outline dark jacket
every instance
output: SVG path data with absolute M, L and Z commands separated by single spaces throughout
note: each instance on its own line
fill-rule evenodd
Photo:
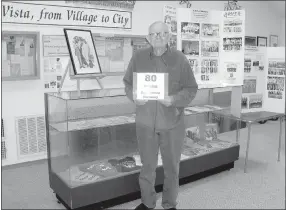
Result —
M 184 107 L 188 106 L 195 96 L 198 88 L 197 84 L 189 63 L 187 59 L 183 53 L 177 50 L 168 48 L 168 49 L 161 57 L 155 57 L 155 56 L 151 47 L 146 49 L 142 49 L 136 52 L 132 57 L 123 80 L 127 97 L 133 101 L 133 73 L 153 72 L 162 73 L 168 73 L 169 77 L 168 88 L 168 92 L 170 96 L 174 96 L 174 103 L 169 108 L 157 101 L 149 101 L 144 105 L 136 106 L 136 123 L 153 128 L 157 130 L 164 130 L 173 128 L 180 123 L 180 121 L 184 120 Z

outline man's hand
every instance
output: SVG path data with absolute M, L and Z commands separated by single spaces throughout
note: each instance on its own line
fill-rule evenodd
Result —
M 173 104 L 174 100 L 173 96 L 166 96 L 164 100 L 160 100 L 158 101 L 167 107 L 171 106 Z
M 147 100 L 134 100 L 135 104 L 138 105 L 143 105 L 147 103 Z

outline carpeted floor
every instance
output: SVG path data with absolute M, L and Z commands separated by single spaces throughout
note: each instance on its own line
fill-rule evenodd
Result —
M 248 173 L 245 174 L 243 170 L 245 155 L 247 132 L 246 128 L 241 130 L 240 142 L 241 146 L 240 155 L 240 159 L 236 161 L 234 169 L 191 183 L 181 186 L 180 188 L 178 209 L 240 209 L 244 208 L 251 209 L 285 209 L 285 122 L 283 125 L 281 161 L 277 162 L 278 139 L 279 123 L 270 121 L 263 125 L 258 124 L 253 126 L 248 165 Z M 55 196 L 49 186 L 47 162 L 44 161 L 15 168 L 2 169 L 2 209 L 65 209 L 62 205 L 57 203 Z M 136 205 L 140 204 L 140 200 L 136 200 L 113 208 L 114 209 L 134 209 Z M 235 131 L 224 135 L 226 139 L 232 136 L 235 140 Z M 158 196 L 157 208 L 161 208 L 161 192 Z

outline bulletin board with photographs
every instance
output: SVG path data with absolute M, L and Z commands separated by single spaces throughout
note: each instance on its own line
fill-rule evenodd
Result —
M 2 41 L 1 45 L 2 49 L 2 81 L 21 80 L 31 80 L 40 78 L 39 57 L 39 34 L 31 32 L 13 32 L 2 32 Z
M 93 39 L 98 57 L 102 72 L 107 76 L 101 80 L 104 88 L 123 88 L 124 86 L 122 80 L 125 71 L 134 52 L 139 49 L 149 47 L 149 44 L 143 36 L 99 34 L 93 34 Z M 65 37 L 63 36 L 43 35 L 44 57 L 44 87 L 46 92 L 54 92 L 59 89 L 61 80 L 66 68 L 69 64 L 70 58 L 67 52 L 68 52 Z M 81 79 L 81 90 L 86 90 L 99 89 L 100 87 L 97 81 L 93 79 Z M 71 79 L 68 74 L 62 86 L 62 91 L 74 91 L 77 87 L 76 80 Z M 71 72 L 74 69 L 70 68 Z
M 266 60 L 266 49 L 259 47 L 251 48 L 253 47 L 245 48 L 244 69 L 244 81 L 242 90 L 242 94 L 241 105 L 243 113 L 249 112 L 262 111 L 264 102 L 264 92 L 266 83 L 265 82 Z
M 191 68 L 192 69 L 200 89 L 201 88 L 209 88 L 220 87 L 219 80 L 220 82 L 219 76 L 220 58 L 219 60 L 220 52 L 219 46 L 220 36 L 221 12 L 217 11 L 203 10 L 198 10 L 179 8 L 177 11 L 177 16 L 178 20 L 177 27 L 177 41 L 178 50 L 182 51 L 185 55 L 189 61 Z
M 186 56 L 189 61 L 197 82 L 200 88 L 210 88 L 243 85 L 243 75 L 244 53 L 243 47 L 244 41 L 245 16 L 244 11 L 233 11 L 229 12 L 205 10 L 178 8 L 177 11 L 177 42 L 178 50 L 181 50 Z

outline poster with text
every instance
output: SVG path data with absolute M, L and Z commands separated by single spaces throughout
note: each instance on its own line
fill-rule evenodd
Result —
M 176 11 L 176 7 L 171 6 L 169 5 L 165 5 L 163 9 L 163 20 L 165 24 L 166 22 L 167 26 L 168 24 L 169 30 L 172 34 L 177 34 L 177 24 Z

